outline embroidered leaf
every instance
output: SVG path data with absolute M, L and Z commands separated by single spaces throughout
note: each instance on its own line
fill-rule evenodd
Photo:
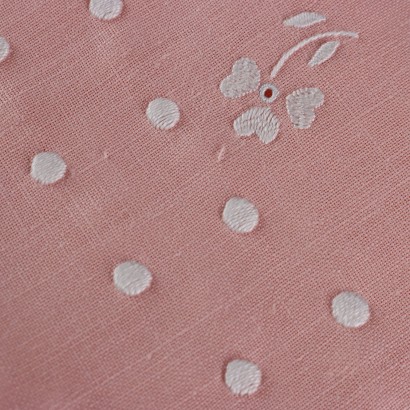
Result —
M 312 58 L 309 62 L 308 65 L 311 67 L 321 64 L 328 60 L 334 55 L 340 44 L 340 42 L 338 41 L 329 41 L 320 46 L 318 50 L 317 50 Z
M 320 14 L 312 12 L 303 12 L 286 20 L 282 23 L 286 26 L 290 26 L 299 28 L 303 28 L 308 27 L 326 20 L 326 17 Z
M 330 37 L 336 37 L 345 36 L 354 38 L 358 38 L 359 34 L 355 32 L 337 31 L 332 31 L 330 32 L 320 33 L 312 36 L 303 40 L 284 53 L 274 67 L 271 73 L 271 77 L 275 78 L 283 66 L 289 59 L 290 57 L 301 49 L 309 44 L 318 40 Z

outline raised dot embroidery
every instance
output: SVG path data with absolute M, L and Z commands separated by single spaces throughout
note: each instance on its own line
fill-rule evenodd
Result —
M 103 20 L 111 20 L 118 17 L 121 13 L 123 8 L 123 4 L 122 0 L 90 0 L 89 6 L 89 10 L 92 15 L 97 18 Z
M 367 301 L 360 295 L 354 292 L 344 291 L 337 295 L 332 302 L 332 313 L 337 323 L 349 328 L 357 328 L 363 326 L 369 320 L 370 314 L 370 310 Z
M 148 269 L 143 265 L 139 263 L 132 261 L 128 261 L 118 265 L 114 270 L 113 274 L 113 278 L 115 287 L 125 294 L 130 296 L 134 296 L 138 295 L 144 291 L 149 288 L 152 281 L 152 275 Z
M 244 198 L 234 197 L 228 200 L 223 211 L 223 215 L 222 217 L 224 222 L 233 232 L 242 233 L 248 233 L 254 230 L 258 224 L 259 218 L 259 214 L 257 209 L 251 202 Z
M 31 177 L 42 184 L 46 185 L 54 183 L 58 181 L 64 177 L 66 170 L 66 165 L 64 161 L 58 154 L 50 152 L 43 152 L 38 154 L 33 158 L 31 166 Z
M 250 361 L 236 359 L 228 363 L 225 373 L 225 382 L 227 386 L 233 394 L 241 396 L 250 395 L 256 392 L 261 384 L 262 374 L 258 366 Z
M 178 122 L 180 118 L 180 114 L 179 109 L 176 103 L 168 99 L 162 98 L 157 98 L 149 103 L 146 112 L 147 117 L 153 126 L 159 129 L 163 130 L 167 130 L 173 128 Z
M 9 44 L 5 38 L 1 37 L 0 38 L 0 62 L 5 61 L 8 56 L 10 52 L 10 48 Z

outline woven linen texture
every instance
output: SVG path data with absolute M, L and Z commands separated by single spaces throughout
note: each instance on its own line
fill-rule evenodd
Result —
M 98 20 L 89 12 L 87 0 L 10 0 L 0 2 L 0 34 L 10 43 L 10 54 L 0 67 L 0 409 L 65 409 L 310 410 L 404 410 L 410 408 L 410 256 L 409 252 L 410 2 L 402 0 L 300 0 L 217 0 L 125 0 L 121 14 L 114 20 Z M 270 107 L 281 123 L 277 139 L 266 145 L 254 136 L 239 138 L 232 124 L 246 110 L 263 105 L 256 91 L 236 99 L 225 99 L 218 86 L 242 56 L 256 61 L 261 73 L 261 84 L 272 81 L 269 74 L 282 54 L 308 36 L 335 29 L 359 32 L 359 39 L 340 39 L 341 45 L 329 61 L 312 69 L 308 64 L 321 42 L 307 46 L 292 57 L 273 81 L 280 94 Z M 318 87 L 326 97 L 310 129 L 295 129 L 287 115 L 286 96 L 301 88 Z M 332 299 L 343 290 L 360 293 L 370 305 L 370 320 L 360 329 L 347 329 L 334 320 L 331 310 Z M 236 397 L 223 382 L 226 365 L 237 358 L 256 363 L 262 374 L 259 390 L 251 396 Z M 125 296 L 113 284 L 113 269 L 129 259 L 144 264 L 153 275 L 150 288 L 136 297 Z M 223 208 L 231 197 L 247 198 L 259 212 L 258 227 L 248 234 L 233 233 L 222 221 Z M 57 152 L 67 164 L 66 176 L 55 184 L 44 186 L 30 178 L 31 159 L 39 152 Z M 180 120 L 172 130 L 155 129 L 146 116 L 147 105 L 157 98 L 167 98 L 179 105 Z M 326 22 L 302 29 L 284 26 L 283 21 L 306 10 L 326 15 Z

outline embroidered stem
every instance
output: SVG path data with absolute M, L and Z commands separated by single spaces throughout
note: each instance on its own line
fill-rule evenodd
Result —
M 358 38 L 358 33 L 354 32 L 338 31 L 340 32 L 334 31 L 336 32 L 327 32 L 318 34 L 304 40 L 299 43 L 284 53 L 273 69 L 271 73 L 271 78 L 275 77 L 286 62 L 291 56 L 305 46 L 320 39 L 331 37 L 335 37 L 344 36 L 349 37 Z

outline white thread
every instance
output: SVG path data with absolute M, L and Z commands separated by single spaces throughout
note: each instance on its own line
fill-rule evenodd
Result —
M 331 37 L 348 36 L 346 37 L 358 38 L 358 33 L 353 32 L 339 31 L 340 32 L 334 31 L 336 32 L 331 32 L 321 33 L 313 36 L 302 41 L 284 53 L 273 69 L 271 73 L 271 77 L 274 78 L 289 58 L 295 53 L 305 46 L 313 42 L 324 38 Z
M 118 265 L 114 270 L 113 275 L 114 283 L 117 288 L 121 291 L 127 295 L 131 296 L 135 296 L 139 294 L 148 289 L 151 283 L 152 279 L 152 275 L 148 269 L 143 265 L 133 261 L 128 261 Z
M 313 12 L 303 12 L 286 20 L 282 23 L 286 26 L 290 26 L 299 28 L 303 28 L 311 26 L 318 23 L 326 21 L 326 17 L 320 14 Z
M 271 111 L 269 107 L 254 107 L 245 112 L 234 121 L 234 128 L 237 134 L 242 137 L 248 137 L 255 133 L 263 143 L 267 144 L 275 139 L 279 131 L 279 121 L 275 115 Z
M 340 45 L 340 41 L 330 41 L 323 44 L 321 45 L 312 58 L 309 62 L 308 65 L 311 67 L 321 64 L 328 60 L 333 56 Z
M 226 153 L 226 147 L 224 146 L 222 146 L 217 155 L 217 160 L 220 161 L 224 160 Z
M 232 68 L 232 73 L 220 82 L 220 90 L 225 97 L 230 98 L 237 98 L 254 91 L 258 88 L 260 81 L 260 72 L 255 62 L 247 58 L 242 58 L 235 62 Z
M 250 361 L 236 359 L 228 363 L 225 373 L 225 382 L 233 394 L 241 396 L 250 395 L 256 392 L 261 384 L 262 375 L 258 366 Z
M 286 97 L 286 106 L 291 121 L 295 128 L 306 129 L 310 127 L 316 116 L 315 113 L 315 109 L 321 106 L 324 101 L 324 96 L 320 89 L 316 88 L 303 88 L 295 91 Z
M 168 99 L 162 98 L 157 98 L 149 103 L 148 108 L 147 106 L 146 114 L 150 122 L 157 128 L 163 130 L 167 130 L 173 128 L 178 122 L 180 118 L 180 114 L 179 109 L 176 103 Z
M 256 208 L 253 203 L 244 198 L 234 197 L 228 200 L 224 208 L 222 218 L 224 223 L 233 231 L 239 233 L 248 233 L 254 230 L 258 224 L 259 218 L 259 214 Z
M 123 4 L 122 0 L 90 0 L 89 6 L 89 10 L 92 15 L 97 18 L 103 20 L 111 20 L 117 17 L 121 14 L 123 8 Z
M 31 166 L 31 177 L 35 180 L 45 185 L 51 184 L 56 182 L 64 177 L 66 170 L 66 165 L 64 161 L 58 154 L 50 152 L 43 152 L 38 154 L 33 158 Z
M 267 103 L 271 103 L 277 98 L 279 94 L 279 90 L 273 84 L 267 83 L 261 86 L 259 91 L 259 95 L 262 101 Z M 267 91 L 271 94 L 270 96 L 266 95 Z
M 10 52 L 10 48 L 9 44 L 5 38 L 1 37 L 0 38 L 0 62 L 4 61 L 8 56 Z
M 332 302 L 332 314 L 336 321 L 346 327 L 351 328 L 357 328 L 362 326 L 369 321 L 370 314 L 369 305 L 365 299 L 360 295 L 354 292 L 344 291 L 337 295 Z

